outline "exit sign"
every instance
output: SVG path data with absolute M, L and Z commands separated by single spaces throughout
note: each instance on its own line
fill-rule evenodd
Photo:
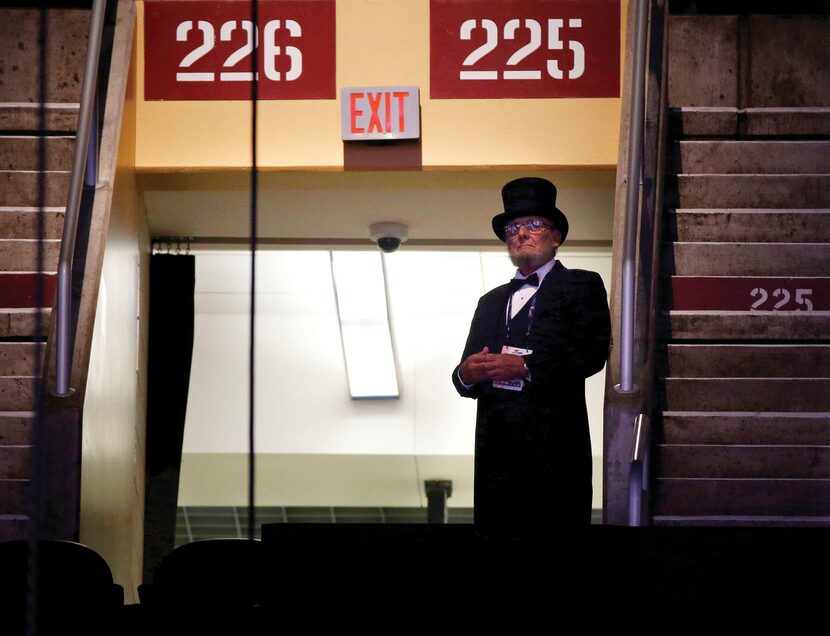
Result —
M 395 87 L 362 87 L 341 89 L 341 123 L 342 139 L 349 141 L 360 140 L 365 141 L 380 140 L 417 139 L 420 135 L 419 89 L 415 86 L 397 86 Z

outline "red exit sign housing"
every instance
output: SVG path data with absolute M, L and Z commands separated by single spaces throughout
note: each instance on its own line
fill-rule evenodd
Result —
M 253 70 L 252 55 L 257 54 L 257 98 L 265 100 L 300 99 L 332 99 L 336 98 L 335 69 L 336 33 L 335 0 L 259 0 L 257 24 L 253 25 L 250 0 L 145 0 L 144 54 L 145 58 L 145 100 L 250 100 L 252 95 Z
M 420 135 L 419 87 L 415 86 L 397 86 L 395 87 L 372 87 L 342 88 L 341 93 L 341 125 L 342 139 L 348 141 L 360 141 L 410 139 L 417 139 Z
M 620 0 L 452 0 L 430 0 L 430 62 L 431 98 L 587 98 L 620 97 L 620 36 Z

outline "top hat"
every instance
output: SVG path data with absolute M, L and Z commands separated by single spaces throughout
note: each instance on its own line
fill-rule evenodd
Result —
M 502 189 L 504 211 L 492 218 L 492 226 L 493 230 L 500 240 L 505 241 L 505 225 L 513 219 L 525 216 L 537 216 L 550 220 L 554 226 L 561 234 L 561 241 L 564 242 L 569 226 L 566 215 L 555 206 L 557 191 L 555 185 L 546 179 L 535 177 L 523 177 L 508 182 Z

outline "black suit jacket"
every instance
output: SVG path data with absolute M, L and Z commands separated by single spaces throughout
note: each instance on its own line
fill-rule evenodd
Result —
M 475 523 L 485 529 L 548 526 L 552 524 L 582 524 L 590 522 L 591 500 L 591 448 L 584 388 L 585 379 L 601 370 L 608 356 L 610 339 L 610 319 L 605 288 L 598 273 L 582 270 L 569 270 L 558 261 L 537 290 L 535 316 L 524 346 L 533 352 L 524 357 L 531 377 L 521 392 L 496 389 L 487 381 L 466 389 L 458 379 L 458 366 L 453 372 L 453 381 L 460 395 L 478 400 L 475 455 Z M 504 284 L 482 296 L 474 315 L 462 360 L 486 346 L 493 352 L 500 352 L 503 343 L 497 341 L 505 317 L 510 285 Z

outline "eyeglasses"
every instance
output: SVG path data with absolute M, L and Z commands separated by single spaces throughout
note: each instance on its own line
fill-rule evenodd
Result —
M 544 229 L 550 229 L 550 225 L 539 219 L 531 219 L 522 223 L 510 223 L 505 225 L 504 228 L 505 234 L 510 237 L 515 236 L 523 225 L 531 234 L 539 234 Z

